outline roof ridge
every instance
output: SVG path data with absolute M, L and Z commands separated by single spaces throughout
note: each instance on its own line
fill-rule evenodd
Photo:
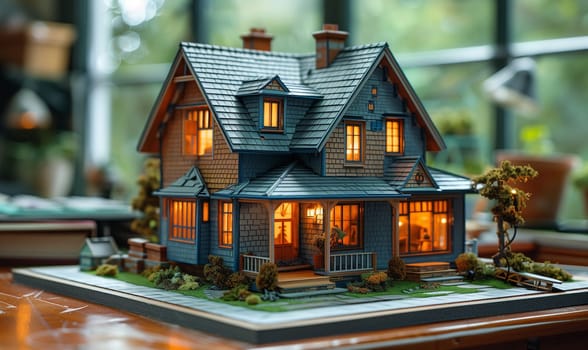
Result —
M 294 161 L 288 165 L 284 171 L 280 174 L 279 178 L 275 181 L 265 193 L 266 196 L 270 196 L 274 191 L 283 181 L 286 177 L 292 170 L 297 165 L 298 161 Z
M 263 56 L 284 57 L 298 59 L 310 57 L 314 56 L 314 52 L 312 53 L 293 53 L 277 51 L 267 51 L 244 48 L 225 46 L 218 45 L 214 44 L 211 44 L 192 42 L 183 41 L 179 43 L 183 47 L 195 48 L 210 49 L 221 51 L 230 52 L 235 52 L 251 54 Z

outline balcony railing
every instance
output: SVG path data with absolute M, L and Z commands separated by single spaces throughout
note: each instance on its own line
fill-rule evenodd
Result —
M 376 253 L 372 252 L 360 252 L 358 253 L 344 253 L 332 254 L 330 257 L 330 272 L 346 272 L 365 271 L 374 270 L 376 265 Z
M 265 257 L 249 255 L 241 255 L 241 260 L 242 271 L 248 273 L 255 273 L 255 274 L 259 272 L 262 265 L 267 262 L 271 262 L 269 257 Z

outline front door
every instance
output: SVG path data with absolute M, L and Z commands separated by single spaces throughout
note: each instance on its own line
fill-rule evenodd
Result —
M 296 217 L 297 219 L 297 207 L 296 203 L 286 202 L 280 205 L 275 211 L 274 216 L 274 250 L 276 262 L 285 261 L 292 261 L 298 257 L 298 227 Z

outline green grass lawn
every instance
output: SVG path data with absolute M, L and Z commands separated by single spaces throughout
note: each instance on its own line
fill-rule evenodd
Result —
M 226 301 L 219 298 L 210 298 L 204 292 L 212 286 L 203 283 L 198 289 L 185 291 L 177 290 L 171 291 L 185 295 L 240 307 L 269 312 L 282 312 L 294 309 L 308 308 L 323 305 L 333 298 L 323 296 L 309 297 L 301 299 L 290 299 L 282 298 L 275 302 L 263 302 L 257 305 L 249 305 L 242 301 Z M 367 303 L 369 298 L 379 296 L 396 296 L 420 298 L 431 297 L 443 292 L 464 294 L 479 292 L 478 288 L 464 288 L 457 286 L 438 286 L 434 288 L 421 288 L 419 282 L 405 281 L 393 281 L 386 291 L 376 292 L 372 292 L 365 294 L 347 292 L 342 294 L 344 297 L 357 298 L 366 298 Z M 119 272 L 116 277 L 103 277 L 106 278 L 115 278 L 136 285 L 155 288 L 154 284 L 145 277 L 141 275 L 127 272 Z M 474 282 L 474 284 L 485 285 L 501 289 L 508 288 L 512 288 L 512 286 L 500 280 L 492 279 Z M 88 272 L 94 274 L 94 272 Z

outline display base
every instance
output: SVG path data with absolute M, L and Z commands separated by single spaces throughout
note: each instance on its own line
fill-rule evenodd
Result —
M 111 278 L 99 277 L 79 271 L 79 266 L 54 266 L 13 269 L 14 282 L 98 304 L 120 309 L 151 318 L 233 339 L 257 344 L 380 330 L 424 324 L 535 311 L 588 304 L 588 280 L 563 283 L 560 292 L 541 292 L 518 288 L 500 290 L 491 288 L 477 293 L 465 294 L 453 294 L 423 298 L 406 298 L 380 301 L 376 298 L 369 298 L 344 305 L 337 305 L 282 312 L 259 311 L 182 295 L 178 293 L 134 285 Z

